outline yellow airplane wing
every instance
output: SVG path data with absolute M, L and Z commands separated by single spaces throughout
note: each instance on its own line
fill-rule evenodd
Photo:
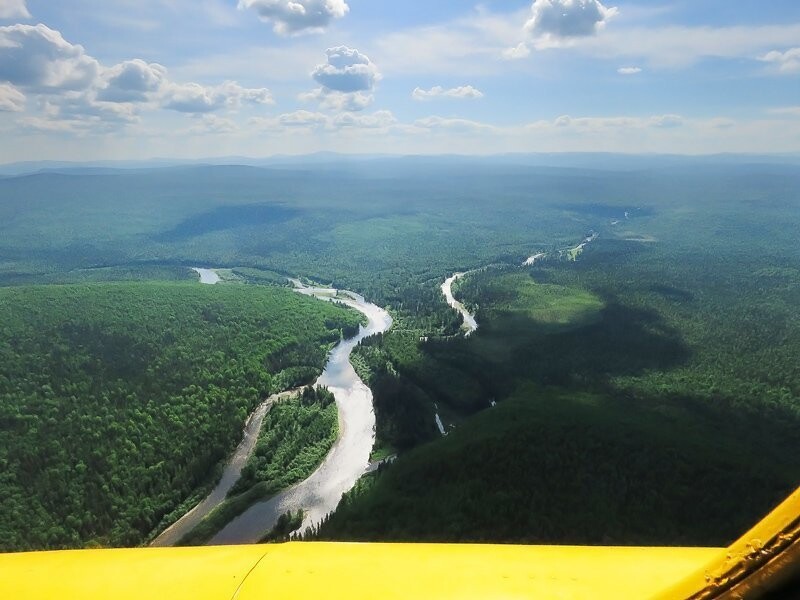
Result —
M 760 523 L 728 549 L 425 544 L 300 543 L 189 548 L 151 548 L 20 553 L 0 555 L 0 598 L 33 600 L 38 598 L 73 600 L 162 598 L 172 600 L 276 600 L 313 598 L 359 600 L 363 599 L 400 600 L 430 598 L 459 600 L 480 599 L 664 599 L 758 598 L 762 590 L 771 589 L 797 573 L 800 544 L 800 488 Z

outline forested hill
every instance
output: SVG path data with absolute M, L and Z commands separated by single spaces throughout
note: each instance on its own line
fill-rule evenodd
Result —
M 356 329 L 361 315 L 333 304 L 315 301 L 285 289 L 248 286 L 200 286 L 196 284 L 140 283 L 0 288 L 0 477 L 0 551 L 102 545 L 138 545 L 167 515 L 180 516 L 179 506 L 209 483 L 216 466 L 239 440 L 244 419 L 263 397 L 276 390 L 312 381 L 320 372 L 332 344 Z

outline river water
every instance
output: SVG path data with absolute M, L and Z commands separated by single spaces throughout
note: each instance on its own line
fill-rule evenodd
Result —
M 200 283 L 204 284 L 213 285 L 221 281 L 221 279 L 214 269 L 198 268 L 192 268 L 200 277 Z
M 297 292 L 330 301 L 336 300 L 362 312 L 368 319 L 367 327 L 362 326 L 355 337 L 342 341 L 333 349 L 323 372 L 315 384 L 326 386 L 334 394 L 339 416 L 339 437 L 323 462 L 310 477 L 266 500 L 255 504 L 229 523 L 210 540 L 209 544 L 236 544 L 256 542 L 272 529 L 281 515 L 289 511 L 304 510 L 302 529 L 318 523 L 336 508 L 343 494 L 352 488 L 369 467 L 369 459 L 375 440 L 375 420 L 372 392 L 358 376 L 349 361 L 350 354 L 357 344 L 366 337 L 386 331 L 392 326 L 392 320 L 388 312 L 352 292 L 341 292 L 334 298 L 337 290 L 307 287 L 293 280 Z
M 445 280 L 441 287 L 442 292 L 448 304 L 462 315 L 463 319 L 463 327 L 465 330 L 465 336 L 468 336 L 478 328 L 478 324 L 474 316 L 467 310 L 463 304 L 455 299 L 452 293 L 452 286 L 453 282 L 465 276 L 467 273 L 460 272 L 454 274 Z
M 219 482 L 206 498 L 159 535 L 151 544 L 156 547 L 173 546 L 215 508 L 224 501 L 228 493 L 240 477 L 242 470 L 255 447 L 264 418 L 274 403 L 296 395 L 301 390 L 297 389 L 274 394 L 260 404 L 247 420 L 243 433 L 243 438 L 233 455 L 226 464 Z

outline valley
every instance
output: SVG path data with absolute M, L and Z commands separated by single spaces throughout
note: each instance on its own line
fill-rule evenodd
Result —
M 800 345 L 798 255 L 792 223 L 800 174 L 794 165 L 716 165 L 686 160 L 594 169 L 548 167 L 515 160 L 419 160 L 409 157 L 343 165 L 270 167 L 198 166 L 94 174 L 71 171 L 0 178 L 0 217 L 8 224 L 0 241 L 0 314 L 7 325 L 0 336 L 0 462 L 3 466 L 0 526 L 8 549 L 259 541 L 283 518 L 277 539 L 295 529 L 307 539 L 714 545 L 728 542 L 800 481 L 800 375 L 795 358 Z M 284 393 L 316 382 L 334 394 L 322 393 L 284 399 Z

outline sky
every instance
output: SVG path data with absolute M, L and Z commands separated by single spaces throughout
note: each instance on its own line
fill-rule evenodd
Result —
M 800 3 L 796 0 L 656 0 L 619 2 L 592 0 L 435 0 L 0 0 L 0 161 L 249 157 L 329 151 L 364 154 L 489 154 L 513 152 L 742 153 L 800 153 Z

